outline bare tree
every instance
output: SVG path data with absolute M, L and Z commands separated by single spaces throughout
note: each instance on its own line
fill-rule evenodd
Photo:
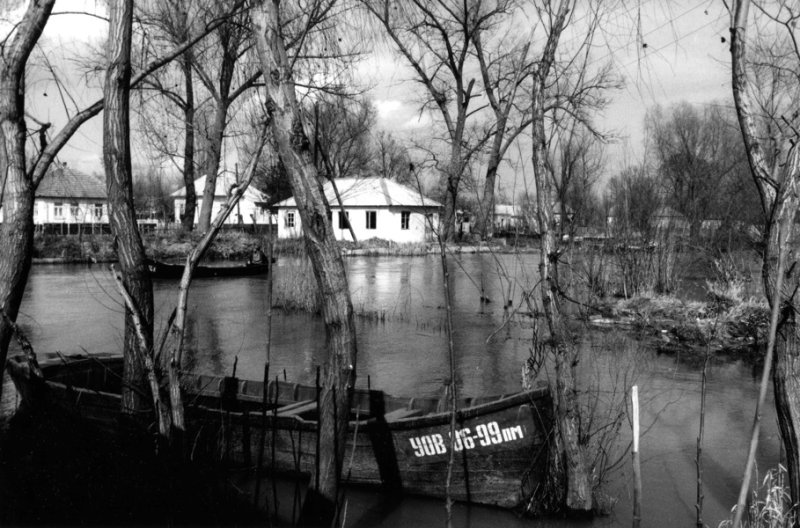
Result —
M 313 126 L 313 146 L 320 172 L 332 178 L 352 177 L 364 175 L 372 157 L 370 139 L 370 134 L 377 118 L 375 109 L 370 100 L 337 95 L 324 95 L 313 103 L 308 120 Z
M 626 167 L 617 175 L 611 178 L 607 185 L 605 198 L 606 202 L 606 208 L 612 219 L 612 233 L 615 237 L 630 241 L 634 239 L 647 242 L 652 241 L 656 230 L 656 213 L 662 203 L 659 187 L 659 183 L 644 164 Z
M 556 146 L 552 155 L 555 159 L 549 172 L 552 176 L 556 200 L 554 206 L 558 208 L 558 224 L 561 235 L 574 235 L 575 226 L 586 225 L 595 215 L 597 204 L 594 193 L 594 187 L 600 177 L 603 167 L 602 142 L 579 122 L 573 120 L 570 127 L 554 142 Z
M 455 0 L 439 0 L 433 1 L 413 0 L 400 6 L 388 0 L 362 0 L 363 5 L 382 26 L 386 37 L 415 72 L 416 80 L 424 86 L 427 93 L 422 109 L 435 109 L 445 125 L 448 154 L 445 161 L 437 166 L 441 173 L 445 184 L 445 208 L 441 223 L 442 236 L 447 240 L 453 239 L 456 216 L 456 207 L 461 180 L 470 160 L 482 145 L 482 141 L 470 136 L 469 118 L 477 111 L 472 103 L 476 96 L 474 92 L 476 78 L 472 78 L 469 68 L 470 51 L 478 32 L 493 21 L 494 17 L 504 12 L 505 3 L 463 2 Z
M 511 47 L 510 54 L 508 43 L 503 40 L 495 50 L 487 49 L 484 43 L 485 38 L 480 30 L 475 33 L 475 53 L 479 62 L 484 91 L 494 116 L 494 120 L 489 147 L 486 172 L 483 191 L 479 206 L 478 227 L 483 238 L 491 236 L 494 221 L 495 189 L 497 181 L 497 172 L 506 152 L 514 141 L 531 123 L 529 99 L 526 95 L 531 91 L 524 89 L 523 83 L 529 80 L 532 66 L 528 58 L 530 42 L 522 41 Z M 518 117 L 512 123 L 512 110 Z
M 122 399 L 123 412 L 133 413 L 143 408 L 144 404 L 139 393 L 132 388 L 139 387 L 144 376 L 139 350 L 153 350 L 153 291 L 150 275 L 147 269 L 145 251 L 137 225 L 133 199 L 130 141 L 129 104 L 131 69 L 130 63 L 133 10 L 133 0 L 124 0 L 110 4 L 110 16 L 108 46 L 109 66 L 106 73 L 104 90 L 103 139 L 103 156 L 108 194 L 109 218 L 125 287 L 141 320 L 141 330 L 137 332 L 131 309 L 126 306 L 123 356 L 124 360 Z
M 205 233 L 210 226 L 218 173 L 221 160 L 225 131 L 229 121 L 229 111 L 233 102 L 254 85 L 260 76 L 260 70 L 252 64 L 248 65 L 243 59 L 250 44 L 249 28 L 245 22 L 245 13 L 236 17 L 231 19 L 217 29 L 214 45 L 208 47 L 205 53 L 192 63 L 199 79 L 211 97 L 211 104 L 202 106 L 199 123 L 202 133 L 200 142 L 202 150 L 200 164 L 200 172 L 206 177 L 198 223 L 198 230 Z M 238 86 L 233 84 L 236 79 L 237 68 L 246 70 L 238 75 L 241 79 Z M 222 8 L 212 3 L 208 8 L 213 11 Z
M 256 46 L 263 71 L 270 73 L 266 76 L 267 112 L 271 130 L 277 144 L 279 156 L 286 168 L 302 221 L 307 249 L 323 299 L 322 312 L 326 326 L 327 359 L 320 401 L 320 466 L 312 478 L 312 485 L 306 499 L 306 510 L 329 521 L 337 512 L 341 470 L 344 457 L 351 392 L 356 378 L 356 338 L 352 306 L 342 258 L 335 241 L 331 224 L 327 216 L 328 207 L 310 147 L 310 142 L 303 126 L 301 109 L 297 101 L 292 65 L 287 55 L 281 29 L 282 25 L 278 0 L 261 0 L 253 5 L 251 19 Z
M 193 230 L 197 201 L 194 183 L 195 177 L 195 113 L 196 109 L 193 67 L 194 53 L 190 47 L 181 57 L 177 68 L 165 69 L 143 81 L 142 92 L 154 92 L 156 101 L 148 96 L 147 101 L 154 104 L 142 104 L 137 111 L 150 147 L 172 159 L 179 158 L 186 198 L 181 223 L 186 232 Z M 182 44 L 192 39 L 199 14 L 209 14 L 205 10 L 197 9 L 196 3 L 185 0 L 170 0 L 166 2 L 150 2 L 139 15 L 140 24 L 145 28 L 143 45 L 152 48 L 147 54 L 159 52 L 166 45 L 173 46 Z M 172 116 L 169 108 L 174 105 L 178 108 L 183 124 L 183 148 L 179 155 L 166 140 L 165 128 L 172 128 L 170 121 Z M 182 80 L 183 90 L 178 89 Z M 146 102 L 143 95 L 140 102 Z
M 16 321 L 31 264 L 33 240 L 33 207 L 36 182 L 28 170 L 29 162 L 26 158 L 25 146 L 27 131 L 25 116 L 25 69 L 27 61 L 43 30 L 54 5 L 54 0 L 36 2 L 30 1 L 22 19 L 12 32 L 0 42 L 0 143 L 0 204 L 5 217 L 0 229 L 0 245 L 3 249 L 0 259 L 0 308 L 4 315 L 0 319 L 0 375 L 4 370 L 8 349 L 13 330 L 10 322 Z
M 24 69 L 32 49 L 39 37 L 52 9 L 52 1 L 29 3 L 23 18 L 1 42 L 0 48 L 2 75 L 0 82 L 0 128 L 4 148 L 0 150 L 0 172 L 4 175 L 0 187 L 0 198 L 5 216 L 0 242 L 5 251 L 0 252 L 0 307 L 8 316 L 0 321 L 0 372 L 4 367 L 13 328 L 7 321 L 15 321 L 22 298 L 31 264 L 33 229 L 33 204 L 35 191 L 58 153 L 80 127 L 84 123 L 99 113 L 104 107 L 105 100 L 101 99 L 70 116 L 63 128 L 51 137 L 47 132 L 51 124 L 41 123 L 35 134 L 39 144 L 34 157 L 26 159 L 25 141 L 27 128 L 24 100 Z M 212 21 L 190 41 L 153 60 L 131 79 L 131 87 L 135 86 L 149 75 L 177 57 L 220 24 L 225 17 Z M 236 2 L 232 9 L 240 9 L 240 2 Z
M 747 58 L 748 35 L 750 0 L 735 0 L 731 6 L 732 87 L 735 105 L 752 175 L 758 190 L 764 215 L 762 266 L 762 279 L 767 298 L 773 310 L 773 333 L 775 368 L 772 374 L 776 410 L 786 457 L 792 505 L 800 504 L 800 364 L 796 359 L 800 351 L 800 335 L 796 321 L 797 305 L 795 294 L 800 284 L 795 253 L 787 250 L 792 246 L 797 213 L 800 206 L 800 117 L 796 109 L 797 84 L 800 79 L 800 35 L 796 24 L 800 14 L 793 3 L 783 2 L 758 7 L 761 16 L 771 27 L 762 37 L 775 44 L 766 48 L 779 51 L 760 64 Z M 758 412 L 754 427 L 753 441 L 737 510 L 736 527 L 741 518 L 758 430 Z M 759 85 L 766 88 L 767 101 L 758 102 Z M 766 390 L 765 385 L 760 393 L 758 408 L 762 406 Z M 771 358 L 769 346 L 764 370 L 768 370 Z M 756 84 L 752 78 L 757 71 L 760 81 Z
M 498 170 L 509 148 L 532 122 L 529 94 L 531 73 L 536 64 L 529 56 L 530 43 L 520 38 L 509 26 L 522 15 L 513 1 L 498 4 L 498 11 L 493 22 L 477 32 L 474 39 L 475 54 L 479 62 L 483 89 L 493 116 L 487 139 L 487 167 L 479 209 L 479 228 L 483 237 L 491 235 L 494 211 L 494 196 Z M 607 101 L 603 95 L 606 91 L 620 87 L 620 81 L 613 75 L 609 63 L 595 68 L 591 54 L 593 38 L 604 18 L 600 3 L 588 2 L 581 5 L 586 13 L 580 16 L 585 22 L 576 51 L 564 60 L 557 60 L 553 66 L 555 73 L 548 82 L 546 90 L 546 112 L 550 126 L 549 137 L 556 138 L 559 131 L 569 136 L 578 128 L 599 141 L 607 138 L 593 124 L 592 111 L 602 109 Z
M 566 488 L 563 502 L 567 509 L 586 512 L 592 509 L 592 485 L 584 448 L 580 436 L 580 421 L 576 382 L 574 370 L 578 362 L 577 351 L 569 339 L 561 306 L 562 298 L 558 272 L 559 251 L 557 231 L 553 206 L 555 196 L 551 178 L 548 174 L 547 151 L 548 140 L 545 127 L 546 97 L 550 76 L 554 74 L 554 67 L 559 40 L 575 5 L 572 0 L 560 0 L 557 5 L 547 1 L 537 8 L 548 33 L 544 48 L 533 72 L 532 103 L 532 157 L 536 191 L 537 215 L 541 234 L 540 253 L 541 298 L 549 332 L 549 346 L 555 360 L 555 420 L 558 432 L 555 448 L 560 456 L 555 458 L 563 460 Z
M 669 206 L 684 215 L 690 226 L 690 236 L 695 241 L 700 234 L 700 228 L 703 220 L 717 216 L 726 198 L 720 191 L 726 187 L 727 181 L 736 175 L 735 170 L 745 162 L 738 131 L 728 125 L 724 116 L 717 106 L 707 106 L 702 112 L 685 102 L 672 107 L 666 112 L 658 106 L 650 110 L 646 118 L 647 128 L 652 140 L 659 163 L 658 170 Z
M 381 130 L 374 139 L 374 150 L 370 170 L 372 172 L 388 179 L 393 179 L 399 183 L 408 184 L 412 184 L 416 183 L 414 178 L 412 162 L 407 149 L 390 133 Z

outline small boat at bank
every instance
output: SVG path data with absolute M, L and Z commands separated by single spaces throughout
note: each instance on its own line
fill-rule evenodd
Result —
M 551 398 L 546 388 L 492 397 L 467 398 L 460 401 L 454 442 L 450 442 L 449 396 L 438 398 L 393 397 L 376 390 L 357 389 L 353 392 L 346 459 L 342 462 L 343 474 L 349 483 L 382 486 L 392 491 L 443 498 L 451 446 L 455 452 L 450 496 L 457 500 L 510 508 L 527 505 L 533 491 L 543 484 L 547 461 L 547 442 L 551 427 Z M 318 463 L 318 391 L 317 387 L 275 380 L 268 383 L 265 391 L 264 382 L 203 375 L 182 375 L 188 439 L 192 439 L 192 457 L 224 461 L 232 466 L 254 468 L 258 459 L 278 471 L 309 475 Z M 107 356 L 67 356 L 41 366 L 46 390 L 34 390 L 37 383 L 22 359 L 9 359 L 9 372 L 24 401 L 44 392 L 47 404 L 98 424 L 103 430 L 112 431 L 120 419 L 122 358 Z
M 253 276 L 265 274 L 269 272 L 270 266 L 266 261 L 259 263 L 250 262 L 228 265 L 198 265 L 193 273 L 193 277 L 198 278 L 221 277 L 232 277 Z M 153 260 L 148 260 L 147 264 L 148 270 L 152 278 L 161 279 L 180 279 L 183 274 L 185 265 L 182 263 L 171 264 Z

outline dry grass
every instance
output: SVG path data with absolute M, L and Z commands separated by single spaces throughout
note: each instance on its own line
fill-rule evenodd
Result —
M 321 308 L 321 302 L 319 291 L 310 260 L 305 257 L 297 257 L 288 265 L 281 265 L 273 275 L 273 305 L 288 311 L 303 311 L 317 314 Z
M 778 468 L 767 472 L 759 487 L 753 490 L 749 506 L 742 523 L 743 528 L 778 528 L 794 526 L 796 515 L 796 509 L 791 506 L 791 499 L 786 478 L 786 469 L 782 466 L 778 466 Z M 719 528 L 728 528 L 732 526 L 732 520 L 727 520 L 720 523 Z

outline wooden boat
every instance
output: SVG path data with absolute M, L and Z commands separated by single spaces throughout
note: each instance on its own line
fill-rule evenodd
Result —
M 212 265 L 198 265 L 195 270 L 193 276 L 197 278 L 220 277 L 236 277 L 260 275 L 265 274 L 269 272 L 270 266 L 267 262 L 259 263 L 247 262 L 242 264 L 210 266 Z M 180 279 L 184 271 L 184 263 L 176 264 L 168 263 L 152 260 L 148 260 L 147 265 L 152 278 L 161 279 Z
M 268 382 L 265 409 L 263 382 L 202 375 L 184 375 L 182 384 L 185 396 L 187 432 L 192 441 L 192 455 L 197 458 L 212 457 L 228 464 L 255 467 L 262 444 L 264 465 L 286 472 L 311 473 L 317 461 L 317 388 L 278 380 Z M 456 500 L 511 508 L 520 506 L 543 480 L 546 464 L 547 437 L 551 428 L 551 400 L 547 390 L 539 389 L 508 395 L 463 399 L 458 413 L 451 495 Z M 449 457 L 449 398 L 401 398 L 389 396 L 380 391 L 356 389 L 353 394 L 350 434 L 342 471 L 350 484 L 379 485 L 396 491 L 443 498 Z M 67 358 L 41 366 L 50 402 L 110 430 L 119 421 L 121 358 L 80 356 Z M 31 394 L 30 381 L 22 367 L 9 365 L 9 371 L 24 400 Z

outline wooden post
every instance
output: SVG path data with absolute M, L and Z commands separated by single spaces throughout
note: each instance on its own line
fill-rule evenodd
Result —
M 641 521 L 641 493 L 642 489 L 640 463 L 639 446 L 639 414 L 638 387 L 634 385 L 631 392 L 632 404 L 632 427 L 633 431 L 632 438 L 632 451 L 634 484 L 633 509 L 633 528 L 639 528 Z
M 703 485 L 702 449 L 704 437 L 705 411 L 707 384 L 707 371 L 710 358 L 709 343 L 706 346 L 706 354 L 703 366 L 701 386 L 701 401 L 699 430 L 697 439 L 696 458 L 696 475 L 697 481 L 696 504 L 696 524 L 697 528 L 703 528 L 704 524 L 702 518 L 703 504 L 704 500 Z
M 262 472 L 267 430 L 266 426 L 267 422 L 266 416 L 268 404 L 269 371 L 270 365 L 268 361 L 264 367 L 261 418 L 260 422 L 262 433 L 258 453 L 256 471 L 256 477 L 254 499 L 254 505 L 258 506 L 261 484 Z M 269 516 L 268 507 L 268 501 L 267 504 L 267 513 Z

